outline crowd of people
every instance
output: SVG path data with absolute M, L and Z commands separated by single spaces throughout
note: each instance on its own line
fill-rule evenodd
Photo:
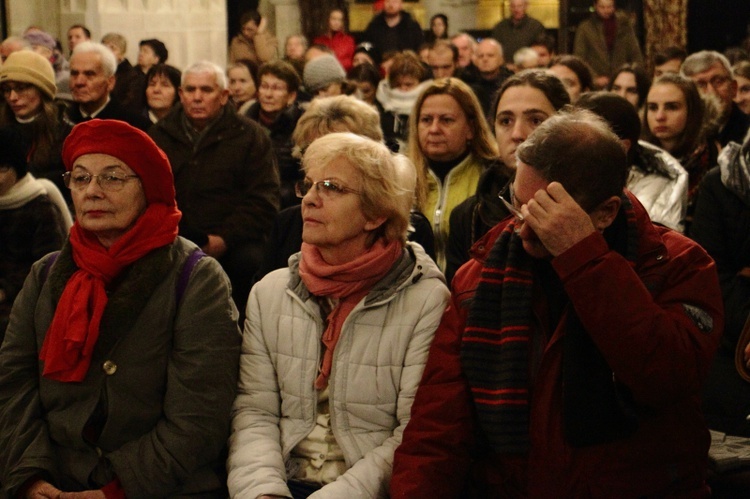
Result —
M 150 497 L 335 498 L 708 497 L 726 485 L 708 466 L 709 430 L 750 439 L 750 253 L 750 45 L 723 53 L 661 46 L 646 62 L 629 17 L 616 9 L 615 0 L 594 0 L 591 16 L 577 26 L 572 54 L 561 53 L 542 23 L 530 16 L 528 0 L 510 0 L 510 15 L 479 41 L 467 32 L 451 33 L 449 15 L 435 14 L 424 31 L 399 0 L 385 0 L 365 30 L 355 36 L 346 30 L 347 11 L 334 7 L 320 33 L 277 39 L 257 10 L 243 13 L 225 61 L 194 61 L 182 69 L 168 64 L 169 48 L 157 38 L 141 40 L 135 66 L 126 58 L 128 37 L 112 31 L 96 42 L 87 26 L 73 25 L 66 34 L 71 52 L 37 26 L 0 43 L 0 450 L 0 497 L 81 499 Z M 750 493 L 749 478 L 734 493 Z

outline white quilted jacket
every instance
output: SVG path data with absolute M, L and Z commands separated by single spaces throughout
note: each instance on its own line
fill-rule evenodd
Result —
M 347 316 L 335 351 L 329 385 L 332 430 L 344 454 L 349 471 L 311 496 L 315 498 L 386 498 L 394 453 L 410 415 L 411 405 L 420 380 L 431 341 L 450 297 L 442 273 L 419 245 L 409 243 L 402 259 Z M 228 465 L 228 484 L 231 497 L 253 498 L 266 494 L 291 497 L 286 482 L 285 464 L 292 450 L 314 427 L 318 400 L 313 385 L 320 363 L 323 326 L 318 305 L 297 275 L 298 254 L 290 259 L 290 268 L 278 270 L 268 275 L 253 288 L 249 298 L 242 348 L 238 394 L 234 408 Z

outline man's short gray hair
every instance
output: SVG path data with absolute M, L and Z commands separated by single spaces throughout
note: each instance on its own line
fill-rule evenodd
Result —
M 99 54 L 101 63 L 105 76 L 110 77 L 115 75 L 117 68 L 117 61 L 115 56 L 111 50 L 103 44 L 88 40 L 80 43 L 73 50 L 71 58 L 78 54 L 91 53 Z
M 227 90 L 227 79 L 224 70 L 218 65 L 210 61 L 203 60 L 192 64 L 183 71 L 181 79 L 181 85 L 184 86 L 188 74 L 211 73 L 215 75 L 215 81 L 222 90 Z
M 680 73 L 684 76 L 688 77 L 706 71 L 717 62 L 723 66 L 729 76 L 733 76 L 733 71 L 731 65 L 726 57 L 722 54 L 715 51 L 704 50 L 696 53 L 692 54 L 685 59 L 681 66 Z

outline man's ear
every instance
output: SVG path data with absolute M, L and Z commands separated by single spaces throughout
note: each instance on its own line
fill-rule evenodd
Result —
M 619 196 L 613 196 L 600 203 L 591 213 L 591 218 L 595 228 L 601 232 L 611 225 L 619 212 L 622 201 Z

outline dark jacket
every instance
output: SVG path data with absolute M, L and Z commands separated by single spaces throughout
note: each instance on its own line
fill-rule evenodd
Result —
M 734 366 L 734 354 L 741 331 L 750 314 L 750 278 L 738 274 L 742 269 L 750 267 L 750 198 L 742 198 L 723 184 L 721 168 L 717 167 L 708 172 L 701 183 L 689 236 L 702 245 L 715 261 L 718 270 L 726 318 L 725 332 L 704 393 L 704 409 L 711 428 L 730 434 L 750 437 L 750 422 L 746 418 L 750 411 L 750 384 L 741 379 Z M 733 170 L 740 165 L 732 165 Z
M 55 184 L 61 192 L 67 203 L 71 206 L 72 202 L 70 191 L 64 184 L 62 175 L 66 171 L 62 161 L 62 147 L 65 139 L 71 131 L 74 124 L 65 116 L 66 108 L 63 104 L 58 106 L 58 119 L 54 126 L 53 133 L 54 137 L 48 161 L 40 160 L 36 150 L 35 137 L 39 130 L 39 125 L 36 120 L 28 123 L 21 123 L 13 119 L 9 127 L 18 131 L 24 142 L 24 149 L 30 159 L 27 170 L 36 178 L 46 178 Z
M 525 47 L 529 47 L 535 40 L 545 33 L 545 28 L 541 22 L 527 15 L 526 15 L 516 24 L 511 17 L 506 18 L 494 26 L 491 33 L 492 38 L 496 39 L 502 46 L 505 61 L 509 63 L 513 63 L 513 57 L 517 50 Z
M 737 104 L 733 102 L 731 105 L 731 111 L 727 122 L 718 134 L 717 139 L 722 147 L 726 146 L 730 141 L 742 144 L 750 126 L 750 117 L 741 111 Z
M 132 112 L 123 107 L 121 104 L 114 99 L 110 100 L 100 113 L 97 114 L 94 119 L 111 119 L 123 121 L 143 131 L 148 131 L 152 124 L 149 119 L 136 112 Z M 93 118 L 84 118 L 77 103 L 72 103 L 68 110 L 68 118 L 74 125 L 92 119 Z
M 118 65 L 115 75 L 116 80 L 115 85 L 111 93 L 112 98 L 116 99 L 121 106 L 132 113 L 137 113 L 144 108 L 146 104 L 145 99 L 146 75 L 139 68 L 132 65 L 128 59 L 123 59 Z
M 266 123 L 261 120 L 260 114 L 261 110 L 260 103 L 256 102 L 248 110 L 245 116 L 260 125 L 270 138 L 273 145 L 273 149 L 278 167 L 280 179 L 280 205 L 281 209 L 300 203 L 295 193 L 295 183 L 303 178 L 300 166 L 300 161 L 292 155 L 294 147 L 292 135 L 297 123 L 303 112 L 296 102 L 284 109 L 272 123 Z
M 194 267 L 178 303 L 176 289 L 183 264 L 196 246 L 179 237 L 174 243 L 149 253 L 123 271 L 122 278 L 110 291 L 89 371 L 81 382 L 64 383 L 41 377 L 40 350 L 64 287 L 76 269 L 69 244 L 64 247 L 44 279 L 45 259 L 37 262 L 18 297 L 0 354 L 0 480 L 8 497 L 15 497 L 21 486 L 33 476 L 42 476 L 64 491 L 96 490 L 118 477 L 128 498 L 150 498 L 175 496 L 226 497 L 223 451 L 229 434 L 230 412 L 236 389 L 241 338 L 236 324 L 237 312 L 231 303 L 229 283 L 217 262 L 204 256 Z
M 378 14 L 371 20 L 361 38 L 361 41 L 367 41 L 373 44 L 378 50 L 380 54 L 384 54 L 390 51 L 396 51 L 411 50 L 417 52 L 420 46 L 424 41 L 424 35 L 421 28 L 408 12 L 402 10 L 400 23 L 390 28 L 386 22 L 384 13 Z
M 494 226 L 510 214 L 498 197 L 501 190 L 507 186 L 513 174 L 504 164 L 498 161 L 486 169 L 480 178 L 475 194 L 462 202 L 451 211 L 449 221 L 450 231 L 446 247 L 446 282 L 450 284 L 457 270 L 471 258 L 470 251 L 473 245 L 487 233 Z M 509 193 L 504 192 L 505 199 L 510 202 Z
M 604 24 L 601 18 L 595 13 L 580 23 L 576 29 L 573 53 L 588 63 L 594 71 L 594 76 L 610 76 L 622 65 L 628 63 L 643 63 L 643 56 L 635 32 L 626 13 L 616 11 L 616 33 L 613 48 L 611 52 L 607 48 L 604 30 Z
M 279 179 L 274 162 L 271 142 L 258 124 L 238 115 L 230 106 L 225 106 L 220 116 L 194 144 L 188 133 L 182 108 L 179 104 L 176 109 L 152 127 L 149 132 L 156 143 L 168 156 L 174 173 L 177 202 L 183 215 L 180 225 L 181 234 L 185 230 L 199 245 L 204 244 L 208 233 L 222 236 L 230 251 L 235 247 L 250 243 L 263 244 L 278 209 Z
M 459 270 L 453 281 L 452 301 L 438 329 L 412 409 L 412 417 L 394 457 L 391 498 L 457 497 L 470 468 L 477 481 L 489 485 L 480 498 L 624 497 L 707 497 L 705 478 L 710 438 L 700 408 L 700 391 L 723 328 L 719 285 L 713 260 L 698 245 L 674 231 L 652 224 L 642 206 L 631 195 L 638 238 L 638 255 L 634 266 L 609 247 L 604 235 L 595 232 L 550 262 L 569 300 L 559 321 L 550 325 L 548 305 L 537 290 L 531 307 L 533 335 L 541 334 L 543 352 L 530 388 L 529 421 L 530 452 L 528 456 L 476 455 L 474 403 L 461 367 L 461 343 L 468 312 L 487 256 L 507 222 L 501 222 L 476 244 L 472 260 Z M 628 388 L 637 407 L 638 427 L 630 437 L 596 445 L 573 447 L 564 436 L 562 379 L 563 349 L 572 307 L 620 384 Z M 583 412 L 579 417 L 596 424 L 597 414 Z
M 486 119 L 490 120 L 494 120 L 494 116 L 491 116 L 492 112 L 492 107 L 496 94 L 506 79 L 514 74 L 504 66 L 501 66 L 499 74 L 494 78 L 488 80 L 479 75 L 479 77 L 469 84 L 477 97 L 481 105 Z
M 0 289 L 6 293 L 6 299 L 0 303 L 0 343 L 5 329 L 3 324 L 9 316 L 14 299 L 20 290 L 33 263 L 48 253 L 59 249 L 67 236 L 62 232 L 59 209 L 49 200 L 48 195 L 40 195 L 22 206 L 11 209 L 0 209 Z

